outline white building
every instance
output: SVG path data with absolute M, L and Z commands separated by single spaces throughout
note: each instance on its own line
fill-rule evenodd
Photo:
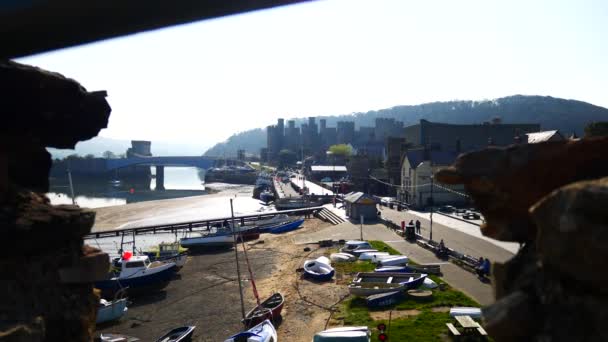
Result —
M 401 171 L 401 187 L 398 192 L 399 200 L 417 208 L 423 208 L 431 204 L 431 196 L 435 205 L 450 204 L 461 204 L 467 202 L 467 197 L 460 195 L 464 193 L 464 185 L 446 185 L 435 182 L 431 180 L 431 176 L 440 169 L 450 165 L 454 162 L 458 155 L 456 152 L 448 151 L 443 151 L 418 149 L 416 150 L 409 150 L 404 156 Z

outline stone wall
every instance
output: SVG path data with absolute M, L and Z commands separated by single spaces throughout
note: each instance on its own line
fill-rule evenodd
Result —
M 98 250 L 83 245 L 82 237 L 90 231 L 94 221 L 94 213 L 72 206 L 52 206 L 44 195 L 48 190 L 48 176 L 52 160 L 44 147 L 73 148 L 78 141 L 90 139 L 106 126 L 111 110 L 105 99 L 105 92 L 88 92 L 80 84 L 59 74 L 8 61 L 0 62 L 0 89 L 3 95 L 2 111 L 4 123 L 0 128 L 0 229 L 4 243 L 0 253 L 0 341 L 87 341 L 92 340 L 98 297 L 93 290 L 93 281 L 105 276 L 109 268 L 108 256 Z
M 487 220 L 481 229 L 484 235 L 504 241 L 518 241 L 523 246 L 512 259 L 503 264 L 493 264 L 493 282 L 497 302 L 483 311 L 487 330 L 496 341 L 597 341 L 608 340 L 608 331 L 604 326 L 608 318 L 608 292 L 605 288 L 604 264 L 608 257 L 608 177 L 608 164 L 605 153 L 608 149 L 608 137 L 513 146 L 508 148 L 492 148 L 463 155 L 450 167 L 437 173 L 436 180 L 449 184 L 463 184 Z

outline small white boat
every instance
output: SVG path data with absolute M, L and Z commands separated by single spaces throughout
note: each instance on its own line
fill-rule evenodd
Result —
M 341 327 L 329 329 L 321 332 L 316 333 L 311 342 L 370 342 L 371 333 L 367 326 L 359 326 L 357 327 Z
M 312 279 L 320 281 L 324 281 L 329 280 L 334 276 L 335 270 L 330 266 L 328 258 L 323 256 L 313 260 L 306 260 L 303 267 L 306 276 Z
M 382 260 L 392 258 L 398 255 L 382 254 L 378 254 L 380 255 L 373 255 L 371 259 L 370 259 L 373 263 L 377 263 Z
M 352 283 L 348 285 L 348 290 L 352 295 L 361 296 L 363 297 L 377 294 L 390 292 L 397 291 L 402 291 L 406 290 L 405 285 L 398 283 Z
M 99 324 L 120 319 L 127 311 L 127 300 L 126 298 L 110 301 L 112 302 L 102 299 L 101 299 L 98 307 L 96 320 L 96 324 Z
M 451 317 L 462 316 L 466 315 L 471 317 L 472 318 L 480 318 L 482 313 L 481 312 L 481 308 L 471 307 L 454 307 L 450 309 L 450 315 Z
M 223 342 L 278 342 L 278 339 L 276 331 L 270 320 L 267 319 L 261 323 L 246 331 L 241 332 L 228 338 Z
M 378 250 L 377 249 L 369 248 L 360 248 L 358 249 L 352 250 L 347 253 L 349 253 L 359 257 L 361 254 L 366 253 L 378 252 Z
M 196 235 L 180 239 L 180 245 L 185 248 L 191 248 L 193 249 L 209 247 L 230 247 L 234 245 L 234 237 L 230 234 L 204 234 L 196 233 Z
M 382 266 L 391 266 L 406 265 L 409 261 L 408 257 L 399 255 L 400 256 L 394 256 L 387 258 L 382 259 L 377 263 Z
M 425 278 L 423 283 L 422 286 L 428 289 L 434 289 L 438 287 L 438 284 L 431 279 L 427 277 L 428 278 Z
M 336 262 L 351 262 L 356 260 L 356 258 L 354 255 L 347 253 L 332 253 L 330 256 L 331 261 Z
M 359 260 L 372 260 L 375 258 L 373 257 L 382 256 L 387 256 L 391 255 L 387 252 L 366 252 L 361 254 L 360 253 Z
M 358 248 L 366 249 L 370 249 L 373 247 L 367 241 L 353 240 L 349 241 L 348 240 L 342 248 L 341 248 L 340 252 L 349 252 Z

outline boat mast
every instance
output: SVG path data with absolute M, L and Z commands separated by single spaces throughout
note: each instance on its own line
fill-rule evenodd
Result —
M 74 193 L 73 185 L 70 168 L 68 166 L 67 171 L 67 172 L 69 183 L 69 185 L 71 193 L 71 197 L 73 205 L 77 205 L 76 204 Z
M 243 292 L 241 280 L 240 269 L 238 255 L 238 245 L 234 229 L 235 227 L 234 215 L 233 206 L 233 199 L 230 199 L 231 215 L 231 220 L 232 222 L 231 227 L 231 231 L 233 238 L 235 249 L 235 254 L 237 273 L 237 280 L 239 288 L 239 292 L 241 305 L 242 319 L 245 320 L 245 312 L 244 305 Z

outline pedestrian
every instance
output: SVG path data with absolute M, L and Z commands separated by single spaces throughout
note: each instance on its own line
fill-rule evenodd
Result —
M 414 224 L 413 220 L 410 220 L 409 224 L 408 222 L 408 225 L 413 226 Z
M 421 233 L 421 222 L 418 220 L 416 220 L 415 225 L 416 229 L 416 233 L 420 235 Z

